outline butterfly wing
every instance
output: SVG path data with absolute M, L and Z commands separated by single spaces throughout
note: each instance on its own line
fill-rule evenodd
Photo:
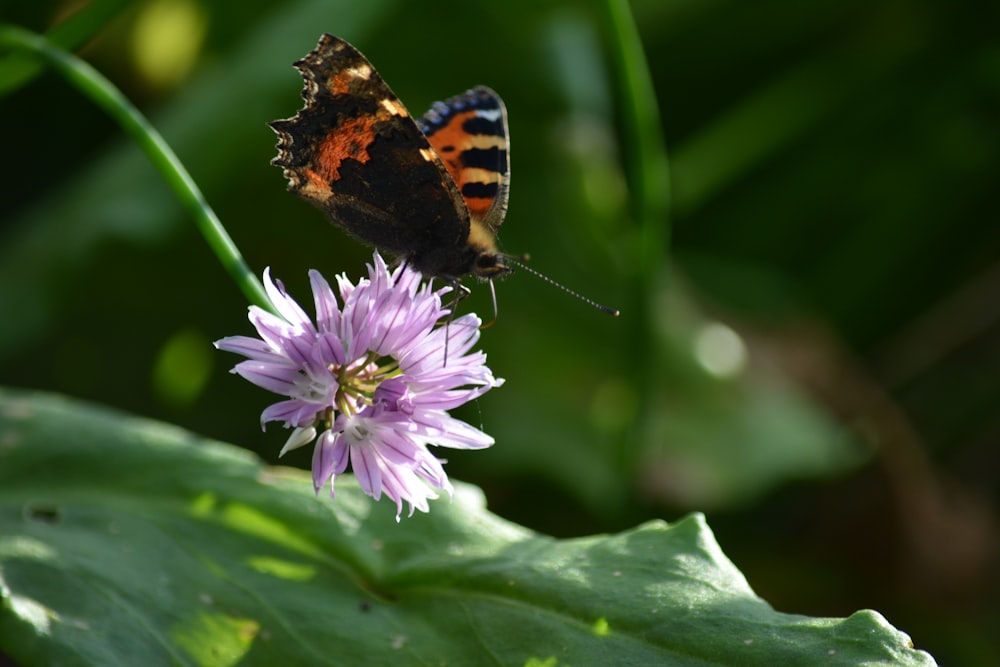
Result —
M 478 86 L 450 99 L 435 103 L 426 114 L 417 120 L 417 124 L 441 159 L 463 197 L 473 225 L 473 235 L 477 225 L 485 226 L 485 231 L 495 236 L 505 217 L 508 203 L 510 178 L 508 125 L 505 105 L 497 93 L 485 86 Z
M 337 224 L 356 237 L 379 249 L 403 256 L 425 274 L 458 277 L 471 271 L 477 255 L 469 245 L 470 214 L 455 182 L 426 137 L 399 100 L 363 55 L 346 41 L 324 34 L 316 48 L 294 65 L 303 75 L 305 106 L 294 117 L 269 123 L 278 135 L 278 154 L 272 163 L 283 168 L 290 190 L 326 211 Z

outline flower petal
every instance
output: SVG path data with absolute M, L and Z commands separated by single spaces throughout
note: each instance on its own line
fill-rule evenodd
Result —
M 376 500 L 380 498 L 382 491 L 382 475 L 378 463 L 377 458 L 371 448 L 362 446 L 352 446 L 350 459 L 352 468 L 362 490 Z
M 335 446 L 336 440 L 335 434 L 331 430 L 326 430 L 319 437 L 314 448 L 312 462 L 312 474 L 314 489 L 316 493 L 326 484 L 327 480 L 331 480 L 331 492 L 332 490 L 332 480 L 336 466 Z
M 324 277 L 317 270 L 309 270 L 310 283 L 313 291 L 316 314 L 317 331 L 322 334 L 339 331 L 341 313 L 337 299 L 331 287 Z
M 291 324 L 312 328 L 312 324 L 305 312 L 294 299 L 288 296 L 280 282 L 276 283 L 271 280 L 269 266 L 264 270 L 263 279 L 265 290 L 278 314 Z
M 253 358 L 258 360 L 275 361 L 283 357 L 274 352 L 273 348 L 262 340 L 245 336 L 229 336 L 216 341 L 213 344 L 217 349 L 242 355 L 249 358 Z
M 295 390 L 299 371 L 292 366 L 269 362 L 262 362 L 254 360 L 246 360 L 237 364 L 231 371 L 254 384 L 275 393 L 289 395 Z
M 287 452 L 300 447 L 314 440 L 316 436 L 316 430 L 314 426 L 310 425 L 305 427 L 299 427 L 295 428 L 280 451 L 278 456 L 281 457 Z

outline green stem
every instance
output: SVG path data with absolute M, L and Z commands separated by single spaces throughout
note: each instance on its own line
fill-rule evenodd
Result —
M 273 308 L 259 280 L 251 271 L 237 248 L 186 169 L 163 138 L 148 121 L 111 82 L 86 62 L 54 45 L 43 36 L 16 26 L 0 25 L 0 45 L 28 52 L 41 59 L 98 106 L 108 113 L 143 150 L 194 219 L 209 246 L 249 301 L 272 312 Z
M 644 429 L 652 419 L 658 379 L 659 353 L 652 335 L 654 328 L 654 289 L 662 284 L 669 230 L 670 185 L 667 157 L 660 126 L 661 121 L 653 85 L 638 31 L 627 0 L 605 0 L 602 4 L 610 43 L 609 54 L 614 69 L 622 128 L 622 153 L 637 230 L 633 247 L 637 270 L 633 277 L 632 296 L 627 317 L 630 324 L 630 353 L 633 357 L 646 360 L 636 371 L 634 378 L 636 394 L 641 397 L 639 413 L 623 439 L 620 464 L 624 470 L 633 471 L 639 462 L 639 445 L 646 436 Z
M 621 102 L 625 167 L 627 172 L 633 208 L 639 228 L 637 253 L 640 259 L 642 278 L 648 284 L 666 256 L 669 228 L 670 183 L 667 156 L 661 130 L 661 120 L 653 84 L 638 32 L 627 0 L 607 0 L 604 4 L 613 46 L 611 56 L 616 71 L 619 88 L 617 97 Z

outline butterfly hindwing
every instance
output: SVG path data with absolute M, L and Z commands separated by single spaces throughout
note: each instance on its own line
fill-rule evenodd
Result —
M 465 202 L 473 224 L 482 223 L 495 235 L 503 221 L 507 208 L 510 175 L 509 160 L 509 140 L 506 110 L 501 98 L 491 89 L 480 86 L 442 102 L 436 103 L 417 123 L 441 159 L 455 183 Z

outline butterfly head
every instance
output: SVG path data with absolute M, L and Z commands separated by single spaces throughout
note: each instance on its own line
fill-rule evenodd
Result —
M 495 251 L 490 252 L 481 252 L 476 257 L 471 273 L 477 277 L 484 280 L 492 280 L 506 276 L 513 272 L 514 268 L 509 264 L 507 256 Z

